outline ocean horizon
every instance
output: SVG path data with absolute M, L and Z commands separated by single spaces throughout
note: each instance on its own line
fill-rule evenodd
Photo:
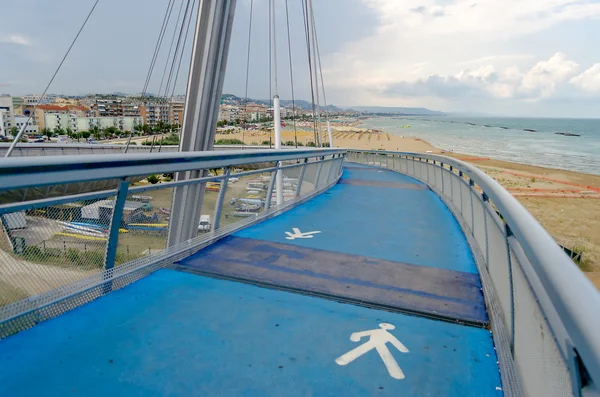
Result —
M 379 129 L 392 134 L 422 139 L 443 150 L 524 164 L 600 175 L 600 119 L 562 119 L 540 118 L 484 117 L 422 116 L 391 116 L 389 117 L 375 117 L 361 121 L 361 127 Z M 570 136 L 561 134 L 572 134 L 578 136 Z

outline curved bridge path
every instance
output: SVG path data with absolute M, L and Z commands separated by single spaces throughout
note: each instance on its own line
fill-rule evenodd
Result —
M 2 395 L 39 396 L 364 396 L 502 396 L 501 382 L 477 269 L 465 237 L 450 211 L 425 184 L 393 172 L 349 163 L 340 182 L 329 191 L 277 217 L 238 232 L 175 264 L 172 268 L 162 269 L 127 287 L 0 342 L 0 389 Z

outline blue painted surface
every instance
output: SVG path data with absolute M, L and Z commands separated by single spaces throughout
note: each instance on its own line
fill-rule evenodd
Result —
M 259 239 L 363 256 L 463 272 L 478 273 L 467 242 L 458 223 L 449 210 L 437 195 L 429 190 L 420 190 L 338 184 L 327 192 L 267 222 L 261 223 L 236 233 L 238 237 Z M 421 184 L 414 179 L 389 171 L 382 172 L 352 168 L 344 171 L 343 179 L 354 178 L 387 182 L 410 183 Z M 304 232 L 317 230 L 323 232 L 311 239 L 286 240 L 285 230 L 291 232 L 294 226 Z
M 353 164 L 344 168 L 343 178 L 346 179 L 366 180 L 373 181 L 390 182 L 409 183 L 423 185 L 423 183 L 413 178 L 389 170 L 376 168 L 377 167 L 359 166 Z
M 267 396 L 479 396 L 502 396 L 496 358 L 489 331 L 482 329 L 363 308 L 305 296 L 203 277 L 171 270 L 161 270 L 130 286 L 0 342 L 0 391 L 7 396 Z M 410 350 L 403 354 L 389 347 L 407 378 L 399 380 L 390 377 L 377 353 L 373 350 L 346 366 L 336 365 L 334 359 L 359 345 L 349 340 L 350 333 L 378 328 L 380 321 L 394 324 L 397 328 L 390 332 Z
M 355 301 L 438 317 L 467 322 L 479 326 L 487 324 L 488 320 L 478 274 L 461 272 L 384 260 L 261 240 L 229 236 L 189 257 L 177 262 L 180 267 L 202 273 L 258 281 L 262 283 L 343 298 Z

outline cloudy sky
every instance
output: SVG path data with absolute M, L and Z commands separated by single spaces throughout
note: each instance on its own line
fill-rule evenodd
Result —
M 600 52 L 596 51 L 600 28 L 600 0 L 313 0 L 315 9 L 328 103 L 340 106 L 374 105 L 387 106 L 422 106 L 437 110 L 523 116 L 600 117 Z M 168 0 L 101 0 L 98 7 L 50 90 L 55 93 L 84 94 L 91 92 L 140 92 L 142 88 Z M 0 91 L 18 95 L 42 91 L 92 4 L 94 0 L 29 0 L 26 7 L 17 0 L 2 5 L 3 22 L 0 26 L 0 86 Z M 254 0 L 248 97 L 268 98 L 269 88 L 268 0 Z M 250 0 L 239 0 L 224 91 L 244 96 Z M 298 98 L 309 99 L 308 69 L 300 0 L 289 0 L 294 88 Z M 276 0 L 278 72 L 281 98 L 290 98 L 290 78 L 284 0 Z M 157 92 L 165 63 L 167 47 L 161 53 L 149 90 Z M 176 92 L 184 93 L 187 65 L 183 68 Z

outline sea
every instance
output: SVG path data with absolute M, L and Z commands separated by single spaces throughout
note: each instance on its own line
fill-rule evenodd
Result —
M 554 168 L 600 175 L 600 119 L 562 119 L 540 118 L 460 117 L 443 116 L 427 117 L 375 117 L 361 121 L 361 127 L 379 129 L 392 134 L 420 138 L 443 150 L 531 165 Z M 580 136 L 564 136 L 556 133 L 576 134 Z

